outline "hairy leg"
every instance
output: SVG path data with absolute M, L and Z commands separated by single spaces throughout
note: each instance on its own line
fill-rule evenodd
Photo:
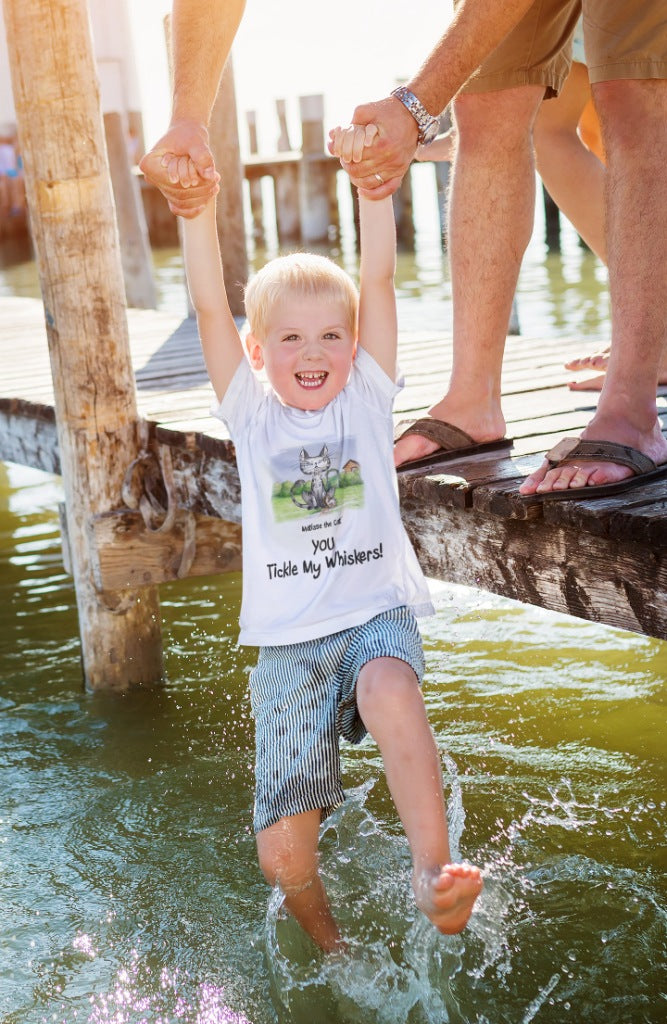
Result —
M 542 102 L 535 122 L 534 138 L 537 169 L 550 195 L 588 245 L 602 261 L 606 263 L 604 216 L 604 166 L 597 157 L 584 143 L 577 132 L 582 114 L 591 96 L 588 72 L 584 64 L 574 62 L 559 97 Z
M 582 434 L 585 439 L 614 441 L 637 448 L 658 463 L 667 462 L 667 442 L 662 435 L 656 409 L 656 389 L 667 342 L 667 209 L 664 199 L 667 183 L 667 81 L 618 80 L 593 85 L 596 106 L 600 116 L 607 159 L 606 218 L 612 324 L 612 340 L 608 368 L 595 415 Z M 520 489 L 523 494 L 616 482 L 632 475 L 631 470 L 615 464 L 590 462 L 549 471 L 547 463 L 525 480 Z
M 525 86 L 482 95 L 464 94 L 454 102 L 457 142 L 449 207 L 449 238 L 454 316 L 454 354 L 452 374 L 446 396 L 430 410 L 430 415 L 465 430 L 477 441 L 495 440 L 506 433 L 500 402 L 500 383 L 503 355 L 513 299 L 523 255 L 532 233 L 534 210 L 534 161 L 531 128 L 544 91 L 539 86 Z M 432 453 L 435 443 L 413 434 L 395 445 L 396 464 Z
M 286 907 L 318 946 L 330 953 L 342 947 L 340 932 L 332 915 L 326 893 L 318 871 L 318 843 L 321 815 L 318 809 L 282 819 L 274 825 L 258 833 L 256 837 L 260 867 L 270 885 L 279 885 L 284 894 Z
M 427 716 L 417 678 L 410 666 L 396 658 L 377 658 L 367 663 L 360 672 L 357 684 L 357 703 L 362 720 L 377 743 L 383 758 L 387 782 L 410 845 L 413 865 L 413 886 L 417 904 L 439 930 L 446 933 L 460 932 L 467 922 L 482 885 L 480 870 L 468 865 L 451 865 L 440 759 Z

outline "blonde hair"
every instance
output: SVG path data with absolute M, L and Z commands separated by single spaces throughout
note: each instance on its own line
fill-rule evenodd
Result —
M 320 297 L 344 303 L 349 326 L 353 332 L 356 326 L 359 296 L 355 285 L 347 273 L 328 258 L 317 254 L 297 252 L 272 259 L 254 276 L 245 289 L 245 307 L 251 333 L 260 341 L 266 337 L 271 311 L 287 291 L 305 297 Z

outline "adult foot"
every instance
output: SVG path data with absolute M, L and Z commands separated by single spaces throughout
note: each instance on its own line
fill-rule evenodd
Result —
M 445 423 L 451 424 L 468 435 L 473 444 L 493 442 L 504 438 L 506 427 L 505 422 L 500 412 L 483 412 L 478 405 L 474 410 L 474 419 L 471 415 L 471 404 L 468 399 L 460 406 L 448 397 L 430 409 L 426 418 L 430 418 Z M 394 462 L 397 467 L 407 463 L 423 459 L 437 452 L 441 446 L 438 440 L 413 433 L 397 440 L 394 446 Z
M 572 371 L 579 371 L 592 369 L 599 370 L 606 370 L 610 352 L 610 347 L 609 346 L 598 352 L 576 357 L 564 364 L 565 368 Z
M 455 934 L 463 930 L 469 920 L 474 904 L 482 889 L 483 883 L 480 871 L 477 867 L 464 864 L 448 864 L 431 872 L 422 872 L 413 878 L 413 887 L 417 905 L 439 931 L 445 934 Z
M 519 494 L 526 495 L 579 489 L 619 483 L 637 474 L 628 466 L 609 461 L 583 458 L 553 468 L 547 458 L 537 471 L 527 477 L 520 486 Z M 614 441 L 632 448 L 646 456 L 657 466 L 667 463 L 667 442 L 662 434 L 660 424 L 656 418 L 653 430 L 646 433 L 631 431 L 619 436 L 619 424 L 604 431 L 605 436 L 599 437 L 601 427 L 592 422 L 582 433 L 581 440 L 592 441 Z M 551 453 L 553 462 L 560 457 L 557 446 Z M 566 439 L 559 445 L 567 445 L 571 439 Z
M 597 392 L 601 391 L 605 380 L 605 374 L 608 364 L 610 352 L 610 348 L 608 347 L 598 352 L 576 358 L 564 364 L 566 370 L 579 371 L 591 369 L 603 371 L 595 376 L 581 381 L 572 381 L 568 383 L 568 388 L 573 391 Z M 667 386 L 667 355 L 659 369 L 658 386 Z

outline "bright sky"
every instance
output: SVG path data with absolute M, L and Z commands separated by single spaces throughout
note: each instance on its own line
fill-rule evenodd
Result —
M 328 5 L 312 0 L 247 0 L 246 11 L 234 44 L 233 55 L 238 108 L 241 116 L 249 109 L 257 110 L 261 151 L 273 151 L 278 131 L 275 115 L 275 98 L 286 99 L 290 125 L 298 125 L 298 96 L 313 93 L 325 93 L 325 127 L 349 121 L 355 104 L 386 96 L 398 80 L 407 78 L 416 70 L 451 18 L 451 0 L 333 0 Z M 143 99 L 146 141 L 150 146 L 166 128 L 169 116 L 169 93 L 162 19 L 171 9 L 171 0 L 134 0 L 129 4 L 136 40 L 137 67 Z M 244 118 L 240 123 L 242 141 L 245 145 Z

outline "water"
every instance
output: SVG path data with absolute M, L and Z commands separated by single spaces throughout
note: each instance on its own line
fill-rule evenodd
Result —
M 236 575 L 161 586 L 167 683 L 155 692 L 110 696 L 82 691 L 74 592 L 62 569 L 55 509 L 62 492 L 57 478 L 0 463 L 0 862 L 3 880 L 0 922 L 0 1019 L 3 1024 L 507 1024 L 658 1024 L 667 1017 L 664 969 L 666 942 L 664 738 L 667 644 L 522 606 L 465 588 L 433 585 L 438 615 L 423 623 L 427 665 L 426 701 L 443 758 L 454 851 L 484 868 L 485 891 L 463 936 L 441 938 L 415 913 L 410 896 L 408 855 L 371 741 L 343 751 L 347 800 L 322 830 L 322 870 L 353 954 L 347 961 L 323 961 L 260 879 L 251 830 L 253 737 L 245 684 L 253 655 L 235 647 L 241 581 Z M 552 337 L 579 334 L 595 349 L 609 336 L 605 271 L 564 227 L 562 254 L 545 254 L 540 210 L 517 294 L 523 333 Z M 431 167 L 418 167 L 416 252 L 399 257 L 398 286 L 401 324 L 405 329 L 450 331 L 450 279 L 439 241 Z M 179 254 L 155 253 L 161 308 L 183 314 L 185 303 Z M 0 293 L 37 295 L 35 267 L 27 254 L 0 270 Z M 333 254 L 354 274 L 357 264 L 348 218 Z M 278 246 L 269 233 L 266 251 L 250 251 L 255 267 Z
M 175 583 L 161 588 L 167 683 L 160 691 L 113 696 L 82 692 L 73 589 L 61 566 L 55 505 L 61 493 L 58 479 L 11 465 L 0 479 L 0 793 L 0 859 L 3 880 L 0 925 L 0 1020 L 5 1024 L 292 1024 L 432 1024 L 638 1024 L 665 1020 L 665 787 L 664 750 L 667 644 L 540 611 L 462 588 L 434 586 L 438 614 L 423 624 L 428 673 L 425 694 L 444 764 L 454 849 L 484 869 L 486 890 L 464 935 L 442 938 L 415 914 L 410 897 L 408 855 L 371 741 L 344 751 L 343 764 L 349 799 L 323 828 L 323 872 L 353 949 L 350 961 L 326 963 L 312 949 L 260 878 L 250 829 L 252 798 L 252 730 L 245 688 L 251 656 L 234 645 L 241 586 L 238 576 Z

